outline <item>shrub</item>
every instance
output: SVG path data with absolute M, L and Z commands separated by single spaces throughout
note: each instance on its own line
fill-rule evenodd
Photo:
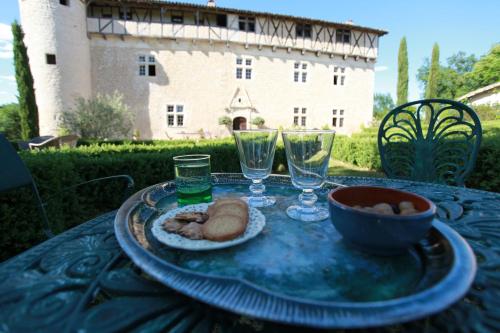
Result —
M 123 102 L 123 96 L 116 92 L 112 95 L 99 95 L 92 99 L 77 98 L 75 109 L 63 112 L 61 122 L 61 127 L 84 138 L 109 139 L 116 139 L 129 137 L 133 126 L 133 118 L 128 108 Z
M 252 119 L 251 124 L 252 124 L 259 127 L 263 126 L 265 124 L 265 120 L 261 117 L 256 117 Z
M 4 134 L 9 140 L 17 140 L 21 139 L 21 130 L 19 110 L 19 105 L 12 103 L 13 104 L 8 104 L 0 106 L 0 132 Z
M 482 121 L 486 121 L 491 120 L 500 119 L 500 104 L 496 103 L 496 104 L 487 105 L 489 104 L 475 106 L 471 106 L 477 114 L 481 120 Z
M 223 125 L 228 126 L 232 124 L 232 121 L 230 117 L 226 116 L 222 116 L 218 118 L 218 123 L 219 125 Z

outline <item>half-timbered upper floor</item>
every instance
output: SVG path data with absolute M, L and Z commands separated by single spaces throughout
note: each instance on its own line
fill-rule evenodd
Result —
M 337 56 L 361 58 L 370 61 L 376 59 L 378 50 L 378 38 L 386 33 L 385 31 L 354 25 L 350 23 L 336 23 L 312 19 L 267 13 L 180 3 L 166 2 L 155 0 L 91 0 L 87 6 L 87 30 L 90 36 L 94 34 L 128 36 L 193 40 L 191 41 L 203 40 L 213 43 L 237 43 L 242 45 L 260 47 L 283 48 L 289 51 L 293 49 L 303 52 L 312 52 Z

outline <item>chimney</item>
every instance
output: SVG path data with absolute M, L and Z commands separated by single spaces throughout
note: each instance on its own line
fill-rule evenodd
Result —
M 216 3 L 215 0 L 208 0 L 207 5 L 207 7 L 216 7 Z

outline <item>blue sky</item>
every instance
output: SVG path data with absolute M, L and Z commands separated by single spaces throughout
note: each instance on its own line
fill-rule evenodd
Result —
M 400 39 L 405 35 L 408 43 L 410 82 L 409 99 L 418 99 L 421 95 L 421 90 L 416 80 L 416 72 L 423 62 L 424 58 L 429 56 L 434 42 L 439 42 L 441 54 L 441 62 L 458 51 L 480 55 L 485 54 L 495 42 L 500 42 L 500 0 L 420 0 L 416 1 L 394 0 L 360 0 L 354 1 L 324 0 L 216 0 L 219 6 L 270 12 L 315 18 L 338 22 L 343 22 L 351 18 L 357 24 L 387 30 L 389 34 L 381 38 L 379 56 L 376 67 L 375 92 L 390 93 L 395 97 L 397 74 L 397 55 Z M 18 0 L 0 0 L 0 104 L 16 101 L 16 89 L 12 61 L 10 24 L 14 19 L 19 19 Z M 206 0 L 183 0 L 187 2 L 205 4 Z M 55 0 L 37 0 L 41 1 L 57 1 Z

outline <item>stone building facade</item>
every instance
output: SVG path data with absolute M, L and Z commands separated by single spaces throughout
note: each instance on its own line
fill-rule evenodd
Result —
M 257 116 L 265 120 L 265 128 L 291 127 L 318 128 L 327 126 L 345 134 L 354 132 L 371 121 L 373 105 L 374 65 L 377 57 L 379 37 L 386 33 L 377 29 L 274 14 L 215 7 L 211 1 L 207 6 L 149 0 L 97 0 L 93 1 L 71 0 L 19 0 L 30 64 L 34 78 L 42 134 L 54 134 L 58 127 L 58 117 L 63 110 L 71 109 L 76 97 L 90 97 L 100 93 L 120 92 L 135 115 L 135 128 L 143 139 L 228 136 L 231 129 L 257 127 L 251 123 Z M 229 126 L 219 125 L 219 120 L 224 117 L 232 122 Z

